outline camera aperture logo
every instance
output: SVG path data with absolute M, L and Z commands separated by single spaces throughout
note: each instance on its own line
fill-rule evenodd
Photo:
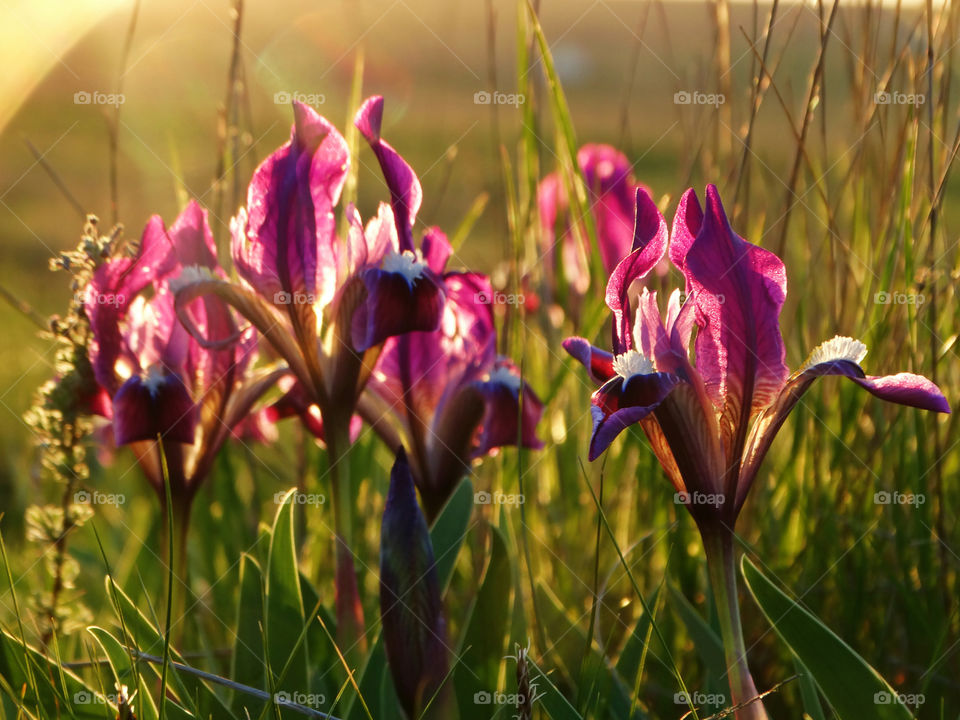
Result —
M 917 293 L 909 293 L 880 291 L 875 294 L 874 299 L 875 304 L 912 305 L 919 306 L 925 304 L 925 295 Z
M 718 707 L 726 704 L 726 696 L 721 693 L 706 693 L 696 691 L 692 692 L 679 692 L 674 694 L 674 703 L 678 705 L 701 707 L 705 706 Z
M 877 91 L 874 96 L 874 103 L 880 105 L 911 105 L 916 106 L 923 105 L 926 100 L 926 95 L 918 93 L 905 93 L 898 91 Z
M 704 505 L 718 508 L 722 506 L 725 500 L 725 495 L 722 493 L 705 493 L 696 491 L 678 492 L 674 494 L 674 501 L 676 504 L 687 505 Z
M 313 708 L 317 708 L 322 707 L 326 702 L 325 694 L 307 693 L 296 691 L 291 692 L 287 691 L 278 691 L 273 696 L 274 704 L 282 706 L 297 706 Z
M 488 291 L 481 291 L 475 294 L 475 301 L 480 304 L 493 305 L 504 305 L 521 306 L 525 304 L 525 295 L 521 293 L 506 293 L 498 291 L 486 292 Z
M 925 703 L 925 696 L 921 693 L 913 694 L 895 693 L 888 691 L 880 691 L 874 694 L 874 705 L 892 705 L 899 704 L 904 706 L 917 708 Z
M 278 291 L 274 293 L 273 300 L 275 305 L 316 305 L 316 296 L 311 293 L 296 292 L 292 293 L 285 291 Z

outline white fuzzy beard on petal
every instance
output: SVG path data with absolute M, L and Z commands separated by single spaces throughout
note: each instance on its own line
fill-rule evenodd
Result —
M 521 378 L 508 367 L 504 366 L 496 367 L 493 372 L 489 373 L 487 378 L 488 382 L 505 386 L 518 393 L 521 386 Z
M 867 353 L 867 346 L 860 341 L 850 337 L 840 336 L 835 337 L 823 343 L 814 349 L 800 371 L 822 363 L 840 361 L 848 361 L 859 365 Z
M 169 282 L 170 290 L 175 293 L 184 287 L 193 283 L 208 280 L 215 279 L 215 277 L 209 268 L 197 265 L 183 266 L 183 268 L 178 276 L 174 278 Z
M 384 257 L 382 269 L 387 272 L 402 274 L 411 286 L 418 280 L 425 270 L 426 266 L 419 251 L 415 253 L 406 249 L 401 254 L 392 250 Z
M 624 379 L 625 386 L 633 376 L 650 374 L 656 371 L 650 359 L 635 349 L 632 349 L 627 352 L 620 355 L 615 356 L 613 360 L 613 369 L 615 373 Z
M 157 365 L 151 365 L 148 370 L 146 376 L 142 381 L 143 385 L 148 389 L 152 397 L 156 397 L 160 388 L 166 381 L 166 377 L 162 368 Z

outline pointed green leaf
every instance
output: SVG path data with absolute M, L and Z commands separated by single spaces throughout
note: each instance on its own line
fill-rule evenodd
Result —
M 491 527 L 491 546 L 490 559 L 478 595 L 470 612 L 466 630 L 461 644 L 459 663 L 454 673 L 454 683 L 460 704 L 460 712 L 462 720 L 488 720 L 490 712 L 490 707 L 475 703 L 473 699 L 476 693 L 500 691 L 497 685 L 506 648 L 511 591 L 512 569 L 503 532 L 496 527 Z
M 276 516 L 271 537 L 266 575 L 266 646 L 268 653 L 270 669 L 274 675 L 275 691 L 310 693 L 307 660 L 308 655 L 306 642 L 297 644 L 304 627 L 304 609 L 301 591 L 294 531 L 294 504 L 289 500 L 296 489 L 292 489 L 284 495 Z M 286 672 L 283 678 L 279 678 L 285 667 Z
M 453 493 L 434 523 L 430 533 L 431 542 L 433 546 L 441 593 L 445 592 L 453 573 L 459 551 L 467 532 L 471 516 L 474 509 L 474 497 L 472 484 L 468 478 L 464 478 Z
M 741 565 L 748 589 L 778 635 L 807 668 L 840 720 L 909 720 L 912 716 L 908 709 L 897 700 L 897 692 L 860 656 L 816 617 L 785 594 L 744 555 Z
M 263 604 L 263 580 L 260 566 L 251 555 L 244 554 L 241 558 L 240 580 L 240 593 L 236 623 L 234 647 L 231 670 L 231 678 L 236 682 L 259 688 L 267 688 L 263 650 L 262 622 L 264 617 Z M 261 700 L 248 694 L 238 692 L 234 694 L 231 706 L 234 712 L 243 717 L 245 712 L 254 718 L 259 716 L 264 704 Z
M 88 632 L 93 636 L 104 651 L 114 675 L 117 686 L 127 686 L 132 694 L 136 689 L 136 695 L 132 703 L 137 715 L 140 720 L 152 720 L 158 717 L 158 712 L 155 704 L 147 689 L 147 683 L 142 681 L 139 669 L 134 668 L 128 651 L 108 631 L 95 626 L 87 628 Z

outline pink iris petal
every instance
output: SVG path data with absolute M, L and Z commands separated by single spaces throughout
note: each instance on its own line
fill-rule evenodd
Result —
M 875 396 L 887 401 L 918 408 L 944 413 L 950 413 L 950 407 L 945 397 L 938 387 L 928 379 L 919 375 L 904 372 L 888 376 L 866 376 L 862 378 L 852 377 L 853 381 Z
M 336 280 L 335 218 L 333 212 L 345 181 L 349 159 L 347 143 L 331 124 L 307 105 L 294 103 L 295 122 L 290 141 L 272 154 L 258 167 L 249 186 L 246 215 L 241 214 L 233 232 L 232 254 L 238 273 L 264 297 L 273 298 L 279 293 L 313 296 L 324 293 Z
M 721 413 L 721 427 L 729 451 L 739 455 L 750 416 L 771 404 L 782 387 L 789 373 L 784 361 L 785 351 L 779 325 L 779 315 L 786 295 L 786 275 L 784 265 L 775 254 L 744 241 L 730 228 L 715 185 L 709 185 L 706 192 L 707 209 L 694 241 L 680 261 L 690 292 L 695 293 L 696 321 L 700 329 L 695 344 L 697 369 L 704 379 L 707 393 Z M 685 195 L 685 207 L 677 211 L 694 217 L 695 195 L 689 190 Z M 688 237 L 684 230 L 686 219 L 680 218 L 673 223 L 679 229 L 676 243 L 681 250 Z
M 599 252 L 605 272 L 609 274 L 630 250 L 634 235 L 635 191 L 640 188 L 649 193 L 649 188 L 634 181 L 631 164 L 624 155 L 609 145 L 587 144 L 580 148 L 577 159 L 588 193 L 589 208 L 594 219 Z M 581 295 L 589 285 L 589 271 L 586 265 L 588 250 L 578 246 L 577 237 L 571 227 L 569 202 L 558 173 L 551 173 L 542 180 L 538 189 L 538 205 L 544 233 L 545 254 L 549 259 L 555 256 L 554 247 L 558 242 L 562 243 L 562 255 L 566 279 Z M 559 217 L 561 238 L 556 239 Z
M 564 349 L 587 369 L 592 379 L 599 384 L 605 382 L 614 376 L 613 364 L 613 355 L 594 346 L 588 341 L 581 337 L 568 337 L 562 343 Z
M 453 250 L 445 234 L 438 227 L 430 227 L 425 233 L 421 245 L 423 258 L 433 272 L 440 274 L 444 272 L 449 258 Z
M 121 335 L 120 321 L 136 297 L 150 284 L 169 275 L 175 269 L 176 259 L 170 239 L 159 216 L 152 216 L 142 235 L 138 252 L 134 258 L 120 257 L 108 262 L 97 269 L 88 288 L 85 300 L 86 310 L 94 336 L 90 352 L 90 358 L 97 382 L 111 394 L 115 393 L 119 386 L 115 368 L 117 361 L 124 356 L 132 362 Z
M 481 301 L 492 294 L 489 281 L 484 275 L 472 273 L 450 273 L 443 277 L 448 296 L 439 328 L 432 332 L 416 332 L 388 339 L 384 345 L 374 376 L 371 380 L 373 390 L 385 401 L 402 412 L 408 401 L 416 412 L 429 421 L 462 382 L 493 363 L 496 352 L 496 339 L 491 305 Z
M 636 220 L 632 251 L 617 266 L 610 276 L 606 290 L 606 303 L 613 313 L 613 346 L 615 354 L 622 354 L 632 348 L 631 324 L 632 314 L 630 302 L 631 287 L 634 282 L 643 278 L 659 263 L 667 249 L 668 231 L 666 223 L 650 196 L 639 188 L 636 193 Z
M 396 220 L 400 251 L 414 249 L 412 229 L 422 201 L 422 191 L 418 178 L 412 169 L 394 149 L 380 137 L 383 109 L 383 97 L 374 96 L 367 99 L 356 114 L 354 123 L 373 150 L 377 157 L 391 196 L 391 203 Z

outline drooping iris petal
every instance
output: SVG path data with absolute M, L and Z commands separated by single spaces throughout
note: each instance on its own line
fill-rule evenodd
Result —
M 155 365 L 148 372 L 146 377 L 135 375 L 126 380 L 113 398 L 113 426 L 116 444 L 122 445 L 141 440 L 155 440 L 159 434 L 164 441 L 193 444 L 196 419 L 194 405 L 188 390 L 179 376 L 166 373 Z
M 562 343 L 563 348 L 586 368 L 591 377 L 595 382 L 604 383 L 616 374 L 613 369 L 613 355 L 594 346 L 583 337 L 568 337 Z
M 786 295 L 786 275 L 784 265 L 775 254 L 743 240 L 730 227 L 716 187 L 709 184 L 706 193 L 706 210 L 694 240 L 681 262 L 689 291 L 694 294 L 698 332 L 695 344 L 697 369 L 703 378 L 707 393 L 721 414 L 720 425 L 729 457 L 736 457 L 741 451 L 750 417 L 773 402 L 789 374 L 785 361 L 785 349 L 779 326 L 779 315 Z M 688 190 L 682 211 L 696 215 L 691 209 L 696 199 Z M 681 231 L 676 243 L 682 248 L 687 239 Z M 683 227 L 685 220 L 679 219 L 673 225 Z
M 382 520 L 380 558 L 380 605 L 384 643 L 389 667 L 400 702 L 409 717 L 416 718 L 439 688 L 447 672 L 446 634 L 439 583 L 429 531 L 417 501 L 414 483 L 404 449 L 400 447 L 391 474 L 390 486 Z
M 487 454 L 494 448 L 517 445 L 518 439 L 524 448 L 539 449 L 544 445 L 536 435 L 536 428 L 544 409 L 543 404 L 529 386 L 522 380 L 518 371 L 508 360 L 501 359 L 487 377 L 473 383 L 484 399 L 485 411 L 478 443 L 474 456 L 479 457 Z
M 354 123 L 375 153 L 385 178 L 391 197 L 391 203 L 396 221 L 400 251 L 414 251 L 414 246 L 412 229 L 422 201 L 422 190 L 418 178 L 412 169 L 394 149 L 380 137 L 383 109 L 383 98 L 379 96 L 372 96 L 365 101 L 357 113 Z
M 233 225 L 232 254 L 237 271 L 259 294 L 279 304 L 291 305 L 290 298 L 298 294 L 308 298 L 324 295 L 328 286 L 336 283 L 337 249 L 335 245 L 336 220 L 333 211 L 345 182 L 349 160 L 347 144 L 336 128 L 307 105 L 297 102 L 294 106 L 295 121 L 290 141 L 272 154 L 258 167 L 249 186 L 247 204 Z M 305 314 L 312 311 L 312 302 L 303 302 L 293 305 Z
M 625 377 L 618 374 L 596 391 L 592 398 L 593 430 L 588 458 L 592 461 L 596 459 L 624 429 L 646 417 L 655 410 L 681 381 L 674 375 L 656 372 L 649 372 Z
M 632 314 L 630 300 L 631 288 L 634 282 L 643 278 L 658 264 L 666 251 L 669 234 L 666 223 L 653 201 L 643 189 L 636 189 L 636 220 L 632 251 L 619 263 L 610 276 L 606 290 L 606 304 L 613 313 L 613 345 L 615 354 L 624 353 L 633 348 L 631 325 Z
M 495 330 L 491 304 L 482 300 L 491 297 L 492 291 L 488 278 L 478 273 L 449 273 L 443 277 L 447 298 L 439 328 L 433 332 L 414 332 L 387 340 L 378 361 L 377 370 L 371 380 L 373 391 L 391 406 L 403 410 L 408 403 L 412 405 L 412 410 L 428 421 L 469 374 L 486 368 L 495 358 Z
M 936 385 L 925 377 L 910 373 L 901 373 L 889 376 L 867 376 L 860 365 L 867 352 L 866 346 L 861 342 L 848 337 L 837 336 L 817 347 L 806 362 L 787 382 L 772 405 L 760 417 L 752 430 L 749 442 L 745 450 L 743 469 L 737 495 L 738 507 L 742 504 L 759 468 L 777 433 L 794 407 L 817 378 L 827 376 L 842 376 L 848 378 L 877 397 L 892 402 L 935 412 L 950 413 L 950 407 L 944 395 Z
M 356 310 L 352 318 L 352 338 L 355 349 L 361 352 L 382 343 L 389 337 L 415 331 L 434 331 L 441 321 L 445 294 L 440 282 L 425 264 L 416 260 L 412 252 L 399 254 L 395 266 L 385 263 L 384 269 L 370 268 L 362 274 L 367 293 L 366 298 Z

